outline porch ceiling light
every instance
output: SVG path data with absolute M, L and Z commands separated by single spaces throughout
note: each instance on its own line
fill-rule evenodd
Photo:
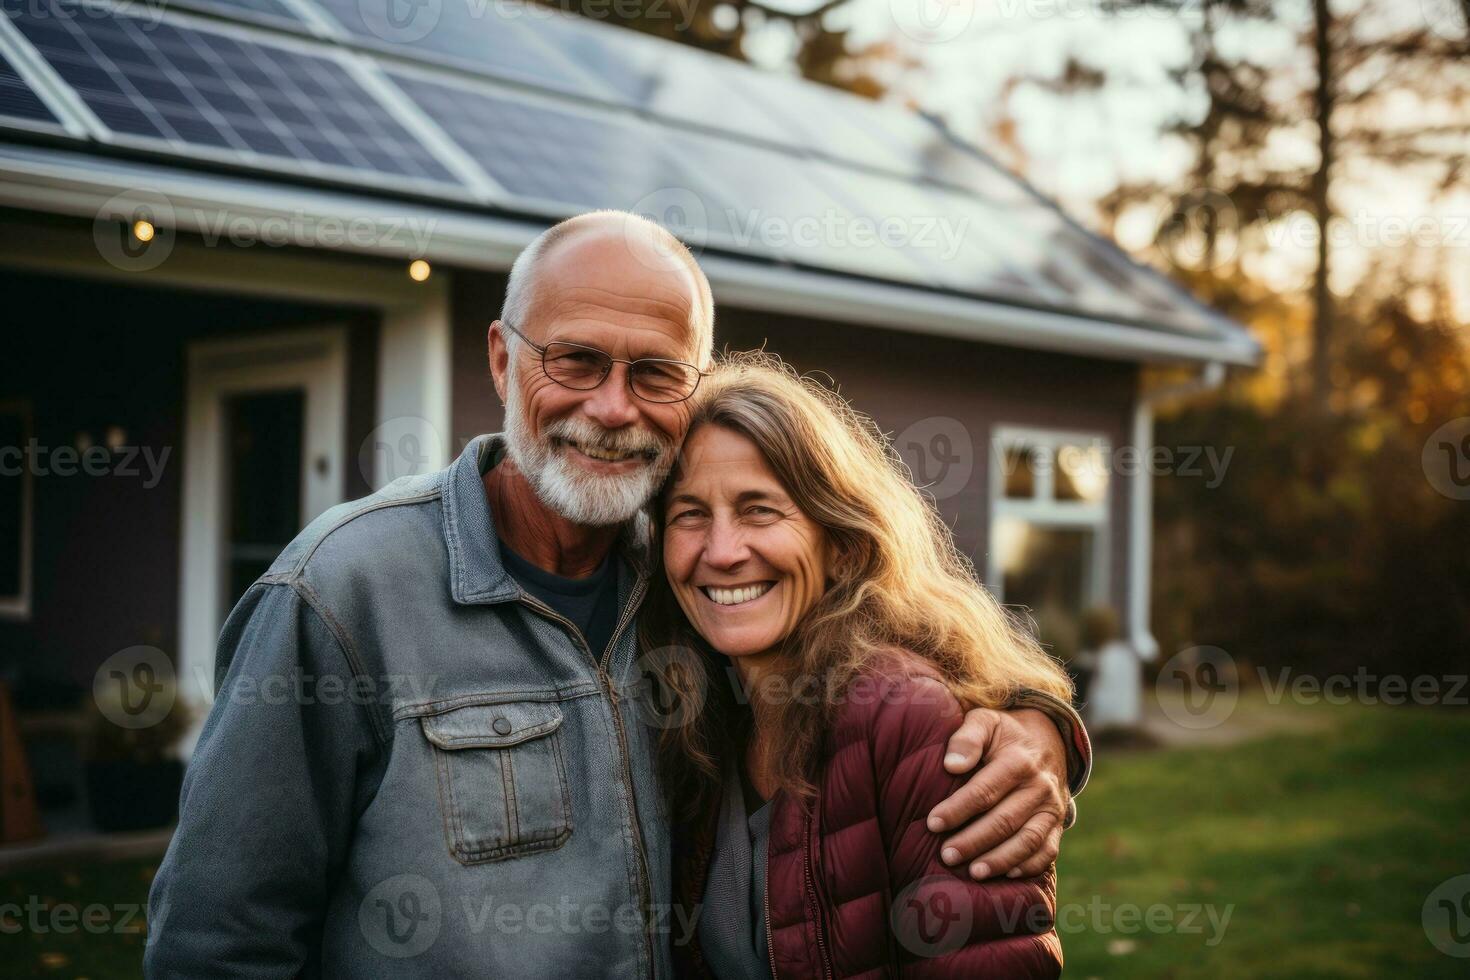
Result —
M 146 243 L 151 241 L 154 237 L 156 232 L 155 227 L 150 221 L 141 218 L 134 221 L 132 228 L 132 234 L 139 242 Z
M 431 276 L 431 267 L 428 261 L 421 259 L 416 259 L 411 262 L 408 268 L 408 273 L 411 279 L 417 282 L 424 282 Z

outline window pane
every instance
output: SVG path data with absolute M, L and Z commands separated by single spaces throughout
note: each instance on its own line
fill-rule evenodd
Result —
M 1047 528 L 1008 518 L 997 529 L 997 543 L 1003 576 L 1003 594 L 1006 605 L 1026 607 L 1036 621 L 1042 641 L 1057 655 L 1069 660 L 1078 650 L 1081 615 L 1087 604 L 1089 578 L 1095 535 L 1091 529 Z
M 1030 499 L 1035 496 L 1036 471 L 1044 462 L 1044 458 L 1037 457 L 1046 452 L 1043 448 L 1024 443 L 1016 443 L 1007 446 L 1003 456 L 1005 497 L 1009 499 Z
M 304 392 L 297 390 L 237 396 L 229 400 L 226 407 L 228 450 L 228 556 L 226 608 L 230 608 L 300 530 L 301 513 Z
M 1104 499 L 1108 486 L 1107 458 L 1099 444 L 1084 445 L 1066 445 L 1059 447 L 1057 454 L 1057 469 L 1055 479 L 1055 498 L 1059 500 L 1094 502 Z

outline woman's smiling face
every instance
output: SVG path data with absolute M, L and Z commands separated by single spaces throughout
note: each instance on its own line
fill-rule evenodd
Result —
M 703 425 L 687 438 L 675 479 L 666 492 L 663 554 L 666 574 L 678 602 L 694 629 L 718 651 L 732 658 L 766 653 L 787 637 L 825 591 L 830 545 L 824 530 L 797 507 L 751 439 L 716 425 Z

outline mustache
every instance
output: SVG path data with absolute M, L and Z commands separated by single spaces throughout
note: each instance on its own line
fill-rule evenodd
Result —
M 548 440 L 556 439 L 573 442 L 580 446 L 597 449 L 605 452 L 625 454 L 640 454 L 656 458 L 672 450 L 673 442 L 646 430 L 636 429 L 609 430 L 584 419 L 566 418 L 549 425 L 544 431 L 543 437 Z

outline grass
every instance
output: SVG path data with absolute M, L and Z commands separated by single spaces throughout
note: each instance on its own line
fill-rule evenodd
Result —
M 1181 749 L 1097 758 L 1093 782 L 1080 800 L 1080 823 L 1065 837 L 1059 869 L 1059 906 L 1067 976 L 1201 978 L 1276 977 L 1464 977 L 1470 964 L 1433 947 L 1422 923 L 1424 902 L 1439 883 L 1470 871 L 1470 781 L 1464 754 L 1470 739 L 1470 713 L 1443 710 L 1279 705 L 1274 710 L 1330 712 L 1331 724 L 1326 733 L 1279 735 L 1228 747 Z M 1155 914 L 1159 928 L 1124 932 L 1119 907 L 1163 905 Z M 1197 933 L 1180 928 L 1191 905 L 1212 909 L 1223 930 L 1202 913 L 1194 919 Z
M 1277 706 L 1274 710 L 1330 712 L 1329 731 L 1274 736 L 1241 744 L 1098 756 L 1094 781 L 1081 799 L 1081 822 L 1066 835 L 1060 870 L 1060 920 L 1068 977 L 1269 978 L 1464 977 L 1470 962 L 1445 956 L 1432 945 L 1421 922 L 1424 901 L 1438 884 L 1470 870 L 1470 773 L 1463 754 L 1470 743 L 1470 713 L 1415 709 Z M 0 958 L 5 976 L 101 979 L 140 977 L 144 925 L 140 912 L 124 924 L 128 909 L 143 904 L 157 862 L 132 860 L 81 868 L 29 872 L 0 882 L 0 906 L 38 896 L 49 908 L 102 906 L 109 918 L 103 931 L 31 930 L 25 913 L 0 913 Z

